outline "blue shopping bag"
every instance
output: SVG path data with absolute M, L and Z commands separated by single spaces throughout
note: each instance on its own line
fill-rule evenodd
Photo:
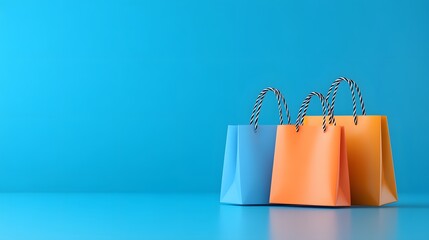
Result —
M 268 204 L 270 196 L 270 189 L 277 125 L 258 125 L 259 115 L 262 105 L 263 100 L 267 92 L 271 91 L 275 93 L 277 100 L 280 118 L 280 124 L 283 124 L 282 102 L 286 111 L 288 124 L 290 124 L 290 114 L 285 100 L 280 91 L 274 88 L 266 88 L 261 91 L 256 100 L 251 116 L 250 125 L 232 125 L 228 126 L 224 161 L 221 190 L 220 198 L 220 202 L 234 204 L 247 205 Z

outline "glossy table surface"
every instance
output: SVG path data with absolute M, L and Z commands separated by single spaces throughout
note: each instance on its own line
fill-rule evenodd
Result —
M 429 239 L 429 195 L 400 195 L 399 203 L 377 208 L 358 207 L 346 208 L 324 208 L 280 206 L 249 206 L 245 207 L 219 204 L 217 194 L 153 194 L 119 193 L 3 193 L 0 196 L 0 239 Z

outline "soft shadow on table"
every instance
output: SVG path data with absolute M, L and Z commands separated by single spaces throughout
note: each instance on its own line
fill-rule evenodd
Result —
M 220 207 L 221 235 L 224 239 L 328 239 L 332 240 L 339 239 L 390 239 L 395 238 L 398 218 L 398 207 L 383 207 L 331 208 L 298 207 L 290 206 L 253 206 L 249 207 L 224 205 Z
M 332 208 L 300 208 L 286 207 L 284 208 L 274 207 L 270 209 L 270 231 L 272 239 L 390 239 L 395 236 L 397 221 L 397 208 L 342 208 L 338 209 Z
M 248 206 L 226 205 L 220 205 L 220 239 L 230 240 L 245 239 L 268 239 L 270 234 L 269 231 L 270 227 L 269 226 L 270 223 L 269 218 L 269 207 L 265 206 Z

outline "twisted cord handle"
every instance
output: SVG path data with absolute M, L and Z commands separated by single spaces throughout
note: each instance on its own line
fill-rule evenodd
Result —
M 330 104 L 328 107 L 330 118 L 328 123 L 332 123 L 332 118 L 334 110 L 337 93 L 340 83 L 344 81 L 348 83 L 352 96 L 353 112 L 353 116 L 355 125 L 359 124 L 358 123 L 357 112 L 356 98 L 354 90 L 358 93 L 359 100 L 361 105 L 362 115 L 366 115 L 366 111 L 364 101 L 359 87 L 356 82 L 350 79 L 343 77 L 339 77 L 341 78 L 336 79 L 331 85 L 326 96 L 326 99 L 329 100 L 330 96 L 332 91 L 332 99 Z
M 323 94 L 316 92 L 311 92 L 311 93 L 307 95 L 300 107 L 295 126 L 297 132 L 299 131 L 299 127 L 303 125 L 303 120 L 307 112 L 311 98 L 316 95 L 319 99 L 321 103 L 323 113 L 323 117 L 322 128 L 325 133 L 326 129 L 326 120 L 328 103 L 326 99 L 323 95 Z M 333 124 L 336 125 L 335 119 L 332 114 Z
M 279 112 L 280 124 L 283 124 L 283 120 L 282 103 L 285 108 L 287 116 L 288 124 L 290 124 L 290 115 L 289 111 L 288 106 L 284 97 L 278 89 L 270 87 L 269 87 L 262 90 L 257 97 L 253 108 L 250 120 L 250 125 L 254 124 L 255 130 L 258 128 L 259 116 L 262 106 L 263 101 L 267 92 L 272 91 L 276 95 L 278 107 Z

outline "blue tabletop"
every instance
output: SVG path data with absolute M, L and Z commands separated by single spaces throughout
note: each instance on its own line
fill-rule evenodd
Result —
M 166 239 L 427 239 L 429 232 L 428 226 L 429 218 L 429 195 L 402 195 L 398 203 L 382 207 L 323 208 L 280 206 L 251 206 L 245 207 L 219 204 L 217 194 L 156 194 L 110 193 L 4 193 L 0 195 L 0 239 Z

